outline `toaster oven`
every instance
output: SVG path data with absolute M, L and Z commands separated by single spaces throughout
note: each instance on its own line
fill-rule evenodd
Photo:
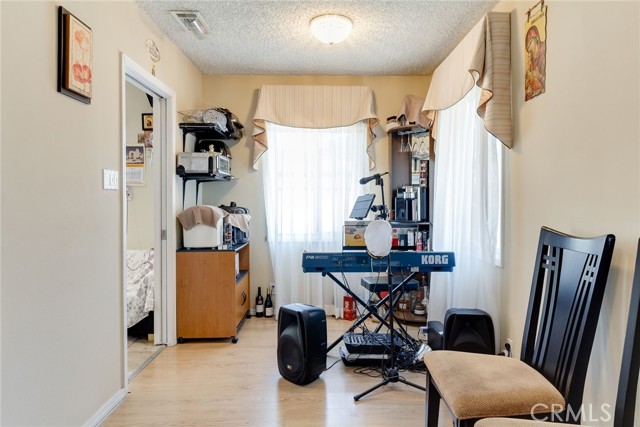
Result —
M 184 152 L 178 154 L 177 165 L 177 172 L 179 175 L 190 174 L 204 174 L 229 176 L 231 173 L 231 159 L 228 157 L 216 152 L 215 153 L 207 152 Z

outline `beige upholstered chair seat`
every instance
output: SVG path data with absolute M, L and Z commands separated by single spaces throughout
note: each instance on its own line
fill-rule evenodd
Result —
M 507 418 L 486 418 L 475 423 L 475 427 L 573 427 L 580 427 L 579 425 L 571 424 L 565 424 L 551 423 L 540 421 L 519 419 Z
M 492 417 L 527 415 L 533 413 L 549 413 L 551 408 L 558 410 L 564 409 L 565 402 L 561 393 L 537 371 L 518 359 L 490 355 L 451 351 L 433 351 L 424 355 L 424 362 L 441 395 L 458 420 Z

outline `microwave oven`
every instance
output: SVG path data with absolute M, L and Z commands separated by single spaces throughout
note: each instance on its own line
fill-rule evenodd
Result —
M 177 165 L 177 171 L 179 175 L 186 174 L 203 174 L 229 176 L 231 173 L 231 159 L 228 157 L 216 152 L 184 152 L 178 154 Z

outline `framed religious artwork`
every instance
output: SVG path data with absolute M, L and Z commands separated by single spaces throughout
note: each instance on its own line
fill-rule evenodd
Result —
M 93 70 L 92 60 L 93 56 L 93 36 L 91 28 L 60 5 L 58 11 L 58 56 L 57 91 L 84 103 L 90 104 L 92 96 Z
M 151 113 L 144 113 L 140 116 L 142 116 L 142 130 L 146 131 L 150 131 L 153 130 L 153 114 Z
M 524 54 L 525 64 L 525 101 L 528 101 L 537 96 L 546 92 L 546 60 L 547 38 L 547 6 L 544 5 L 544 0 L 541 0 L 527 11 L 527 19 L 525 25 L 525 50 Z M 541 8 L 536 12 L 533 11 L 538 7 Z

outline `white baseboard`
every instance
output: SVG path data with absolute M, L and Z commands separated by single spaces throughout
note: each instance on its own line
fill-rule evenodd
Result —
M 119 404 L 127 395 L 126 389 L 122 388 L 113 396 L 88 420 L 84 424 L 85 427 L 94 427 L 99 425 Z
M 337 318 L 343 318 L 342 313 L 341 313 L 336 309 L 335 305 L 324 305 L 323 309 L 324 309 L 327 316 L 333 316 Z

